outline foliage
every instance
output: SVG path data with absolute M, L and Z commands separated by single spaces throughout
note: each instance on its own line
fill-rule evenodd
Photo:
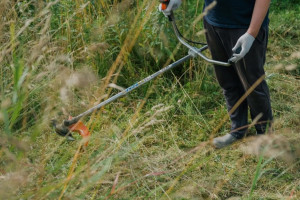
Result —
M 83 119 L 92 133 L 88 147 L 84 148 L 79 136 L 75 135 L 76 141 L 70 142 L 56 135 L 49 125 L 51 119 L 56 118 L 61 121 L 70 115 L 77 115 L 104 99 L 127 87 L 187 54 L 187 50 L 178 44 L 167 19 L 157 11 L 157 2 L 132 0 L 116 1 L 74 0 L 15 1 L 1 0 L 0 5 L 0 153 L 0 199 L 165 199 L 224 199 L 228 198 L 249 199 L 296 199 L 300 197 L 299 175 L 299 118 L 300 114 L 299 95 L 300 50 L 299 35 L 300 5 L 297 0 L 281 1 L 272 1 L 270 12 L 270 39 L 266 69 L 275 118 L 274 124 L 275 134 L 258 139 L 249 137 L 221 151 L 215 150 L 208 144 L 212 137 L 226 133 L 230 127 L 227 115 L 224 99 L 213 74 L 212 66 L 197 58 L 191 60 L 122 98 L 110 104 L 91 116 Z M 182 9 L 176 11 L 179 28 L 189 38 L 204 41 L 201 22 L 194 21 L 202 12 L 203 0 L 183 1 Z M 250 127 L 250 135 L 255 131 Z

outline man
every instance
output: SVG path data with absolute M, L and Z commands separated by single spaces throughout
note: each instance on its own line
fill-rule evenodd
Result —
M 204 18 L 204 27 L 206 30 L 206 39 L 213 59 L 225 62 L 229 60 L 234 63 L 229 67 L 214 65 L 216 77 L 223 91 L 226 101 L 228 111 L 232 109 L 233 107 L 246 91 L 261 77 L 265 74 L 263 67 L 265 62 L 265 57 L 268 38 L 268 11 L 271 0 L 217 0 L 215 5 Z M 267 84 L 264 79 L 247 98 L 247 100 L 243 102 L 230 114 L 231 124 L 231 132 L 221 137 L 214 138 L 213 143 L 216 148 L 222 148 L 231 144 L 237 140 L 243 138 L 247 129 L 248 119 L 248 105 L 252 119 L 259 119 L 255 126 L 257 134 L 264 134 L 269 127 L 273 118 L 271 109 L 269 92 Z M 164 12 L 166 16 L 173 10 L 178 8 L 181 4 L 181 0 L 171 0 L 167 8 Z M 205 8 L 214 1 L 215 0 L 205 0 Z

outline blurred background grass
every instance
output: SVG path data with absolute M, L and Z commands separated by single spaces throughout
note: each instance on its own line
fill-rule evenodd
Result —
M 248 138 L 226 149 L 215 151 L 208 143 L 214 134 L 223 135 L 230 129 L 230 121 L 220 124 L 227 115 L 225 102 L 213 74 L 212 66 L 197 58 L 190 61 L 126 96 L 108 105 L 104 109 L 82 120 L 89 126 L 92 133 L 88 147 L 82 151 L 80 137 L 76 135 L 77 141 L 69 142 L 55 134 L 49 125 L 51 119 L 63 120 L 69 115 L 76 115 L 111 95 L 120 92 L 115 85 L 125 88 L 185 55 L 188 51 L 179 45 L 166 18 L 157 11 L 158 2 L 154 1 L 56 0 L 33 1 L 1 0 L 0 5 L 0 74 L 1 93 L 0 130 L 0 199 L 7 199 L 228 199 L 300 199 L 299 147 L 300 107 L 299 100 L 300 42 L 300 4 L 299 0 L 272 1 L 270 12 L 270 37 L 266 66 L 267 80 L 270 88 L 275 120 L 275 133 L 261 138 Z M 176 13 L 180 30 L 189 38 L 204 41 L 201 22 L 194 21 L 202 12 L 203 0 L 184 1 L 182 7 Z M 250 135 L 255 132 L 250 128 Z

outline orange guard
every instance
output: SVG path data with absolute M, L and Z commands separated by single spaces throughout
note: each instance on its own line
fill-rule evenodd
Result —
M 69 126 L 70 131 L 72 132 L 76 132 L 80 134 L 83 138 L 84 139 L 88 140 L 88 139 L 90 135 L 90 133 L 88 129 L 83 123 L 82 121 L 78 121 L 78 122 L 74 124 Z M 84 145 L 86 146 L 88 145 L 88 141 L 86 141 Z M 72 116 L 69 116 L 69 120 L 73 119 L 72 118 Z

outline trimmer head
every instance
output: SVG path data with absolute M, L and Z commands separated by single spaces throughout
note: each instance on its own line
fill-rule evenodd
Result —
M 51 123 L 51 125 L 55 128 L 55 132 L 59 135 L 67 138 L 67 140 L 71 141 L 75 140 L 73 136 L 72 137 L 72 132 L 77 132 L 84 138 L 82 139 L 87 139 L 90 135 L 90 133 L 87 127 L 80 121 L 78 121 L 73 124 L 67 126 L 65 125 L 70 123 L 69 122 L 72 118 L 70 115 L 69 118 L 67 121 L 63 121 L 63 123 L 59 124 L 58 124 L 56 120 L 52 120 Z M 87 146 L 88 144 L 88 140 L 84 145 Z
M 57 120 L 53 120 L 55 119 L 51 120 L 51 124 L 54 128 L 56 133 L 60 136 L 68 138 L 66 139 L 70 141 L 71 141 L 75 140 L 72 135 L 68 127 L 63 124 L 65 123 L 58 124 Z

